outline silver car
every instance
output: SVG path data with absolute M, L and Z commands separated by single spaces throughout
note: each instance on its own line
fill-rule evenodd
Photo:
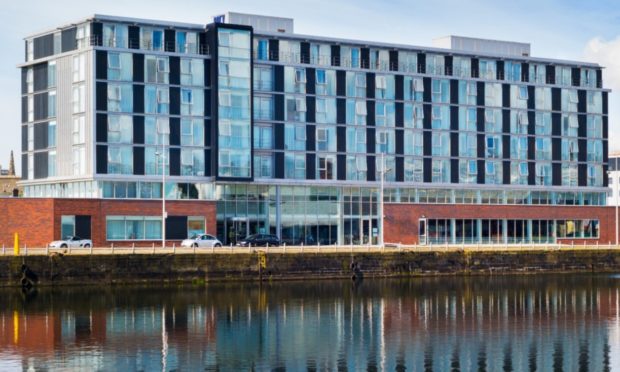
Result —
M 82 247 L 84 248 L 88 248 L 92 247 L 92 241 L 89 239 L 83 239 L 77 236 L 67 236 L 65 240 L 52 241 L 49 245 L 50 248 L 69 248 L 67 247 L 76 248 Z
M 200 234 L 188 239 L 183 240 L 181 244 L 182 247 L 209 248 L 216 247 L 221 247 L 222 243 L 215 237 L 211 235 L 207 234 Z

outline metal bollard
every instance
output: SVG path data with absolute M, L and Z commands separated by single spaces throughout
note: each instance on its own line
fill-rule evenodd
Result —
M 176 245 L 177 244 L 173 243 L 173 253 L 176 254 Z
M 132 243 L 132 254 L 135 254 L 135 243 Z
M 114 254 L 114 245 L 112 242 L 111 247 L 111 253 Z
M 153 243 L 152 246 L 152 254 L 156 253 L 155 252 L 155 243 Z

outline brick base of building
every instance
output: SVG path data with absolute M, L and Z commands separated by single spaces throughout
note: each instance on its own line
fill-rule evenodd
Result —
M 568 238 L 558 239 L 558 243 L 569 244 L 615 244 L 615 207 L 601 206 L 569 206 L 515 205 L 433 204 L 394 204 L 386 203 L 384 207 L 385 214 L 385 241 L 391 243 L 412 244 L 420 244 L 419 227 L 419 219 L 475 219 L 544 220 L 599 219 L 599 237 L 586 239 L 580 238 Z
M 0 245 L 7 247 L 12 247 L 14 243 L 14 234 L 18 233 L 20 246 L 39 247 L 44 247 L 52 241 L 61 239 L 61 216 L 68 215 L 90 216 L 90 224 L 91 238 L 94 246 L 107 246 L 113 243 L 119 246 L 128 246 L 135 243 L 136 246 L 149 246 L 159 241 L 124 242 L 120 241 L 109 242 L 106 238 L 106 216 L 147 216 L 160 217 L 162 213 L 161 201 L 155 200 L 129 200 L 83 199 L 39 198 L 7 198 L 1 200 L 2 210 L 0 214 Z M 216 201 L 199 201 L 166 201 L 167 216 L 197 216 L 204 217 L 206 233 L 216 234 Z

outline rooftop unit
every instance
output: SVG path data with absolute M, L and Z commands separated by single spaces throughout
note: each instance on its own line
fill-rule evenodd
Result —
M 526 57 L 530 57 L 530 44 L 526 43 L 485 39 L 456 36 L 451 35 L 439 38 L 433 40 L 433 46 L 440 48 L 477 53 L 496 55 Z
M 230 12 L 213 17 L 213 21 L 216 23 L 227 23 L 252 26 L 255 32 L 294 33 L 294 20 L 291 18 L 287 18 L 267 16 Z

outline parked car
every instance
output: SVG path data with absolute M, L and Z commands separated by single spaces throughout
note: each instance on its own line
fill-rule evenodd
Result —
M 204 248 L 221 247 L 222 243 L 215 237 L 211 235 L 205 234 L 199 234 L 201 235 L 196 235 L 191 238 L 183 240 L 181 244 L 182 247 L 197 247 Z
M 82 247 L 84 248 L 88 248 L 92 247 L 92 241 L 89 239 L 83 239 L 77 236 L 67 236 L 65 240 L 52 241 L 49 245 L 50 248 L 69 248 L 67 247 L 76 248 Z
M 247 247 L 250 246 L 255 247 L 268 246 L 266 245 L 273 246 L 279 246 L 280 242 L 279 238 L 275 235 L 263 234 L 254 234 L 247 237 L 238 242 L 237 241 L 237 246 Z

